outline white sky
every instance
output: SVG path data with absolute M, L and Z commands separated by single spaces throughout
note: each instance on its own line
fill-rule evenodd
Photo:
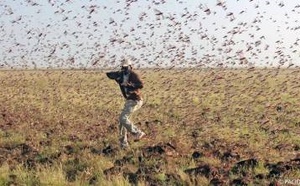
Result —
M 220 1 L 210 0 L 159 0 L 115 0 L 104 1 L 98 0 L 81 1 L 68 0 L 0 0 L 0 68 L 21 67 L 31 68 L 36 67 L 48 67 L 59 68 L 78 67 L 97 68 L 118 66 L 120 58 L 128 56 L 134 60 L 137 67 L 196 66 L 221 66 L 225 67 L 240 66 L 262 66 L 275 67 L 279 65 L 288 66 L 292 64 L 297 67 L 300 63 L 299 54 L 300 24 L 298 20 L 300 12 L 300 4 L 298 0 L 269 1 L 263 0 L 228 0 L 216 5 Z M 240 60 L 244 56 L 247 60 Z

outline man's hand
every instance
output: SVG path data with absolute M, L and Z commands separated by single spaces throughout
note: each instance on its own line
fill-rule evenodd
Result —
M 122 86 L 127 87 L 133 87 L 133 85 L 134 84 L 130 83 L 126 82 L 128 83 L 121 83 Z

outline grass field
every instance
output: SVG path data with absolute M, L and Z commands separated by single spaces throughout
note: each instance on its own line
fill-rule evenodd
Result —
M 138 71 L 145 83 L 143 91 L 145 104 L 131 119 L 148 134 L 146 139 L 135 143 L 130 135 L 131 150 L 120 150 L 118 142 L 118 117 L 124 103 L 120 90 L 116 83 L 106 77 L 104 71 L 65 71 L 61 70 L 51 71 L 0 71 L 0 185 L 204 185 L 267 185 L 299 183 L 300 177 L 300 70 L 296 69 L 191 69 L 187 70 L 142 70 Z

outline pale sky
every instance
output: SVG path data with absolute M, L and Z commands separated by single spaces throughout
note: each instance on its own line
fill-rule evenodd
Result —
M 97 0 L 81 1 L 67 0 L 0 0 L 0 68 L 20 67 L 31 68 L 35 66 L 39 68 L 51 67 L 56 68 L 80 68 L 84 67 L 91 68 L 115 67 L 119 65 L 121 58 L 126 57 L 131 58 L 137 67 L 169 67 L 173 66 L 182 67 L 212 67 L 216 66 L 227 67 L 239 67 L 260 66 L 275 67 L 279 65 L 283 67 L 291 66 L 295 67 L 300 65 L 299 56 L 300 24 L 298 20 L 300 13 L 300 4 L 298 0 L 269 1 L 263 0 L 229 0 L 225 1 L 203 0 L 114 0 L 105 1 Z

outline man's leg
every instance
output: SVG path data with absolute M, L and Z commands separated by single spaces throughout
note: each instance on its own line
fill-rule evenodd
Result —
M 129 145 L 127 139 L 127 130 L 120 122 L 119 126 L 120 134 L 120 139 L 119 139 L 121 147 L 124 148 L 128 147 Z
M 122 146 L 123 143 L 124 145 L 127 144 L 128 146 L 127 135 L 127 131 L 128 131 L 133 134 L 137 134 L 142 133 L 129 119 L 132 113 L 140 108 L 141 108 L 143 102 L 141 101 L 127 100 L 122 111 L 119 119 L 120 121 L 120 127 L 119 125 L 121 138 L 120 141 Z

